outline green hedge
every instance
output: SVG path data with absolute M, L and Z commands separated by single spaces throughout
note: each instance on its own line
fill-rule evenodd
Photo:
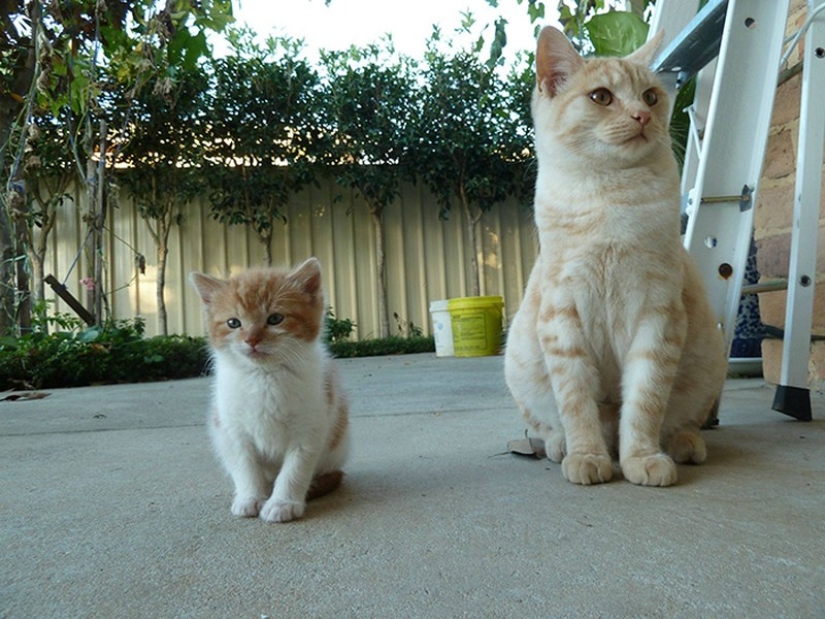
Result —
M 0 338 L 0 391 L 12 389 L 40 389 L 82 386 L 94 384 L 144 382 L 195 377 L 207 374 L 209 361 L 208 347 L 204 338 L 174 335 L 143 338 L 143 325 L 138 321 L 72 332 L 33 333 L 17 338 Z M 433 337 L 391 337 L 384 339 L 368 340 L 357 342 L 340 339 L 329 344 L 335 357 L 355 357 L 430 352 L 434 351 Z

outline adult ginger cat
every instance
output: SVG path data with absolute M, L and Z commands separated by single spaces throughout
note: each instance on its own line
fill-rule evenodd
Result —
M 202 299 L 215 371 L 214 410 L 209 428 L 217 453 L 236 486 L 231 511 L 236 516 L 257 517 L 269 522 L 285 522 L 302 517 L 307 499 L 324 494 L 339 485 L 348 449 L 348 406 L 321 338 L 325 306 L 318 260 L 311 258 L 293 270 L 251 269 L 225 281 L 199 273 L 192 273 L 189 278 Z
M 592 484 L 611 480 L 615 454 L 625 478 L 636 485 L 669 486 L 677 480 L 676 462 L 702 463 L 707 453 L 699 430 L 720 395 L 726 372 L 723 336 L 707 300 L 701 277 L 680 242 L 679 176 L 668 133 L 670 107 L 665 89 L 647 67 L 660 41 L 652 40 L 627 58 L 582 59 L 561 32 L 549 27 L 540 32 L 536 56 L 537 83 L 532 102 L 538 169 L 535 197 L 535 215 L 541 250 L 528 281 L 524 298 L 509 330 L 505 361 L 505 379 L 525 419 L 544 439 L 549 459 L 561 463 L 563 476 L 573 483 Z

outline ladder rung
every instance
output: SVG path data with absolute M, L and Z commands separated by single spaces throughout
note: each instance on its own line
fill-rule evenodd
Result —
M 742 286 L 742 295 L 750 294 L 774 292 L 778 291 L 787 290 L 788 286 L 787 280 L 780 280 L 776 281 Z
M 683 83 L 700 70 L 719 54 L 727 10 L 728 0 L 710 0 L 658 56 L 651 67 L 656 72 L 679 73 L 679 81 Z

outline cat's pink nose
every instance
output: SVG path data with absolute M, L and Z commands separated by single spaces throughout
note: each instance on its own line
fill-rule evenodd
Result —
M 632 118 L 640 123 L 643 127 L 647 125 L 650 120 L 650 113 L 641 110 L 636 112 L 632 115 Z
M 252 334 L 245 338 L 245 342 L 253 349 L 259 344 L 261 340 L 260 336 Z

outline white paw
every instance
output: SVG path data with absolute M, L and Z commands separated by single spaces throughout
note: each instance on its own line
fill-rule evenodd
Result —
M 663 453 L 652 454 L 654 455 L 630 457 L 621 462 L 621 469 L 626 479 L 632 483 L 647 486 L 669 486 L 677 482 L 677 470 L 674 461 L 667 455 Z
M 588 485 L 607 482 L 612 478 L 613 468 L 611 459 L 608 455 L 594 454 L 568 454 L 562 461 L 562 472 L 565 478 L 572 483 Z
M 260 511 L 259 517 L 266 522 L 286 522 L 298 519 L 303 515 L 305 508 L 305 502 L 288 501 L 269 499 L 263 506 Z
M 231 507 L 231 512 L 234 516 L 245 517 L 257 517 L 261 508 L 264 503 L 265 499 L 257 497 L 236 497 Z

